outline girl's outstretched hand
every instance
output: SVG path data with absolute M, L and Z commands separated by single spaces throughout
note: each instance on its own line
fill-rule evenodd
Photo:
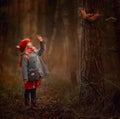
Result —
M 38 35 L 36 35 L 37 38 L 41 43 L 43 40 L 42 36 Z

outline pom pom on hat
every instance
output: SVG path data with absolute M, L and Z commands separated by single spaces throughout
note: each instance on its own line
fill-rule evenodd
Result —
M 22 52 L 25 50 L 27 43 L 31 42 L 31 40 L 27 38 L 22 40 L 21 40 L 18 46 L 15 47 L 17 48 Z

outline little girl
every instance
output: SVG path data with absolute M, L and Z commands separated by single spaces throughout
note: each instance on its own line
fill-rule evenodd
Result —
M 36 57 L 41 56 L 45 49 L 45 42 L 44 42 L 42 37 L 37 35 L 37 38 L 40 42 L 40 50 L 36 50 L 36 49 L 33 45 L 30 39 L 26 38 L 20 41 L 19 45 L 15 47 L 17 47 L 20 51 L 21 53 L 21 57 L 20 64 L 19 64 L 22 69 L 22 73 L 25 90 L 24 95 L 24 103 L 26 107 L 26 108 L 30 106 L 30 100 L 31 102 L 31 107 L 32 109 L 36 109 L 37 108 L 36 101 L 36 88 L 40 87 L 41 83 L 41 79 L 48 75 L 49 72 L 48 71 L 41 57 L 37 58 L 39 59 L 37 65 L 38 69 L 40 73 L 40 75 L 39 79 L 38 79 L 34 81 L 29 81 L 28 75 L 29 67 L 28 65 L 29 61 L 29 57 L 27 57 L 31 54 L 38 56 Z M 31 65 L 33 65 L 32 63 Z

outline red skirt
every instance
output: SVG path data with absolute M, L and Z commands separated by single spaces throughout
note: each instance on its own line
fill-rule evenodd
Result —
M 30 89 L 39 88 L 41 84 L 41 80 L 37 80 L 33 82 L 31 82 L 29 81 L 24 84 L 25 89 Z

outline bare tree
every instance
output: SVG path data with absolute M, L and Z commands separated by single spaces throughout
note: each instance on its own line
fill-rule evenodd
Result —
M 117 48 L 119 56 L 120 59 L 120 46 L 119 48 L 120 44 L 120 34 L 119 36 L 120 30 L 120 14 L 119 16 L 120 12 L 120 0 L 115 0 L 117 1 L 113 1 L 114 9 L 115 18 L 116 18 L 115 26 L 116 40 Z
M 102 0 L 87 0 L 85 1 L 84 2 L 84 6 L 83 8 L 79 8 L 79 10 L 83 17 L 83 31 L 82 33 L 83 35 L 81 43 L 81 61 L 81 80 L 80 97 L 81 104 L 82 104 L 86 107 L 91 107 L 97 108 L 97 106 L 101 106 L 100 103 L 98 103 L 101 99 L 104 93 L 104 89 L 103 72 L 102 56 L 101 51 L 103 35 L 103 24 L 102 20 L 103 16 L 103 6 L 104 1 Z
M 68 26 L 65 26 L 68 28 L 66 28 L 68 40 L 68 53 L 67 57 L 68 69 L 70 77 L 70 79 L 73 85 L 73 87 L 76 87 L 77 85 L 77 77 L 78 65 L 77 67 L 78 63 L 78 54 L 77 49 L 78 43 L 77 45 L 78 41 L 77 28 L 77 0 L 71 1 L 73 0 L 69 1 L 66 0 L 67 6 L 66 10 L 67 14 L 67 18 Z

